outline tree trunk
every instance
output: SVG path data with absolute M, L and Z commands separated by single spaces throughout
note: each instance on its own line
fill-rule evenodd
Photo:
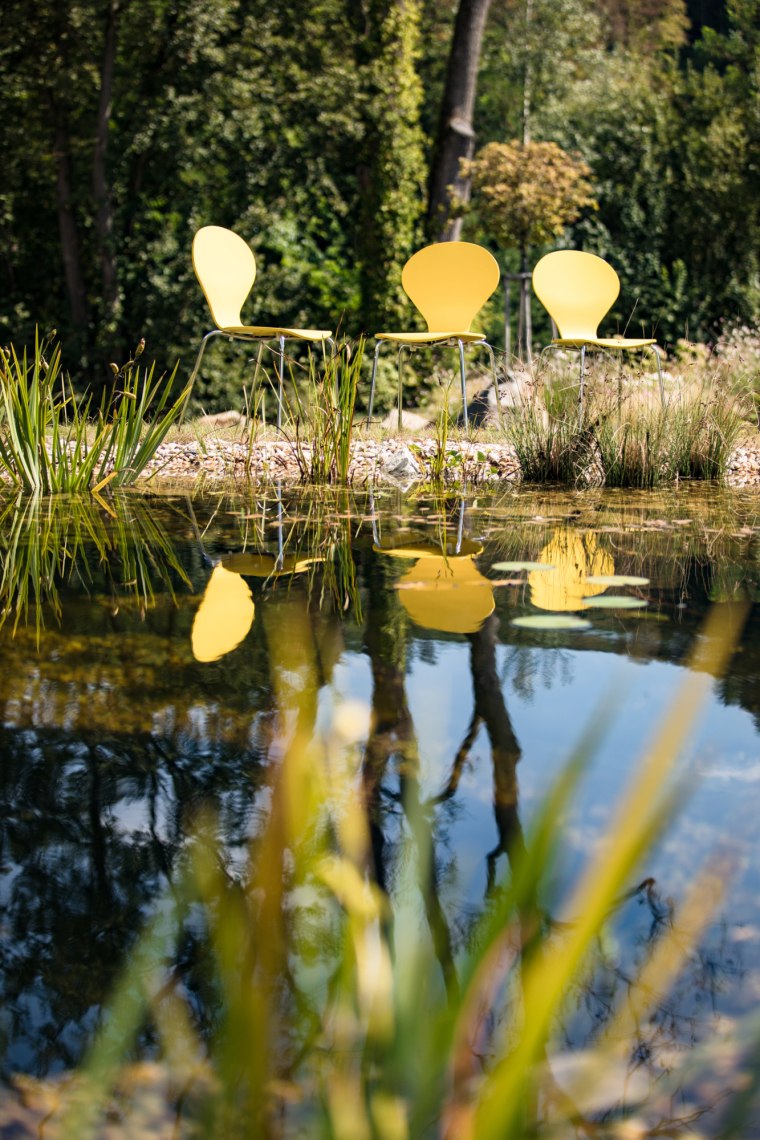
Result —
M 113 247 L 113 211 L 107 175 L 106 162 L 109 124 L 111 115 L 114 69 L 116 52 L 116 35 L 119 10 L 119 0 L 110 0 L 106 26 L 92 168 L 92 183 L 95 208 L 95 225 L 101 271 L 103 306 L 102 317 L 107 328 L 112 330 L 116 317 L 118 294 L 116 272 L 116 260 Z
M 464 202 L 469 201 L 470 179 L 460 175 L 460 160 L 472 158 L 475 138 L 472 123 L 483 32 L 492 0 L 460 0 L 457 12 L 445 83 L 438 134 L 429 185 L 428 224 L 429 235 L 436 240 L 458 240 L 461 230 L 461 218 L 452 218 L 452 199 Z
M 54 106 L 50 108 L 54 115 L 54 161 L 56 176 L 56 204 L 66 285 L 72 321 L 77 330 L 84 330 L 88 322 L 86 292 L 82 268 L 76 224 L 72 204 L 69 137 L 66 122 Z

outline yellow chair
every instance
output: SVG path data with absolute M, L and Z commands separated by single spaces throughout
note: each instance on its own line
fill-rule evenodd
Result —
M 234 649 L 244 640 L 252 625 L 255 609 L 251 591 L 243 577 L 273 578 L 281 575 L 302 573 L 311 565 L 325 559 L 281 552 L 277 555 L 266 553 L 240 552 L 224 556 L 214 565 L 201 602 L 194 619 L 191 635 L 192 652 L 196 659 L 204 663 L 217 660 Z
M 463 634 L 476 632 L 495 609 L 493 592 L 490 582 L 475 566 L 474 559 L 483 549 L 482 544 L 466 538 L 455 544 L 438 545 L 432 542 L 417 542 L 391 547 L 376 544 L 373 548 L 379 553 L 396 558 L 413 560 L 414 564 L 402 577 L 397 584 L 402 605 L 415 623 L 423 628 L 444 632 Z
M 500 274 L 498 264 L 489 251 L 473 243 L 453 241 L 433 244 L 420 250 L 409 259 L 402 272 L 402 287 L 427 322 L 428 332 L 389 332 L 376 334 L 377 343 L 373 363 L 368 413 L 368 423 L 372 418 L 378 357 L 383 344 L 388 342 L 398 345 L 398 425 L 402 427 L 402 355 L 404 348 L 440 345 L 457 345 L 459 350 L 460 373 L 465 427 L 468 423 L 464 350 L 465 343 L 485 347 L 490 356 L 497 410 L 501 415 L 493 350 L 481 333 L 472 331 L 471 326 L 475 317 L 499 284 Z
M 256 277 L 256 264 L 254 254 L 246 242 L 234 232 L 219 226 L 205 226 L 196 233 L 192 247 L 193 266 L 217 328 L 204 335 L 190 380 L 190 390 L 198 373 L 207 343 L 213 337 L 222 335 L 229 339 L 258 343 L 257 374 L 263 345 L 275 340 L 278 345 L 278 396 L 277 427 L 281 428 L 286 340 L 291 339 L 312 343 L 329 343 L 334 354 L 335 346 L 331 331 L 274 326 L 243 325 L 241 315 L 241 309 L 250 292 Z
M 254 616 L 254 604 L 250 589 L 239 574 L 226 569 L 220 564 L 214 567 L 206 587 L 203 598 L 194 619 L 191 635 L 192 652 L 196 659 L 205 663 L 217 660 L 234 649 L 243 641 L 251 627 Z
M 587 581 L 589 577 L 614 574 L 614 564 L 611 555 L 599 546 L 596 534 L 592 532 L 580 533 L 569 528 L 561 528 L 555 531 L 551 539 L 543 548 L 538 558 L 539 562 L 554 568 L 543 571 L 531 571 L 528 575 L 532 604 L 538 608 L 554 612 L 574 612 L 584 608 L 584 599 L 598 595 L 605 588 Z
M 482 552 L 482 546 L 466 540 L 459 554 L 442 554 L 433 548 L 402 551 L 384 551 L 396 557 L 413 557 L 417 560 L 398 582 L 401 603 L 411 619 L 424 629 L 437 629 L 450 634 L 474 634 L 494 610 L 493 591 L 489 580 L 475 566 L 474 557 Z
M 599 324 L 619 295 L 620 283 L 616 270 L 602 258 L 588 252 L 560 249 L 542 257 L 533 270 L 532 279 L 535 293 L 548 312 L 557 328 L 559 334 L 544 351 L 563 348 L 578 348 L 580 352 L 579 425 L 582 426 L 585 356 L 588 347 L 616 351 L 633 351 L 650 348 L 656 359 L 661 401 L 665 400 L 660 353 L 653 338 L 599 337 L 597 332 Z

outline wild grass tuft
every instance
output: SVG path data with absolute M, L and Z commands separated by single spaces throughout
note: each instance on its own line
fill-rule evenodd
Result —
M 582 423 L 578 423 L 578 385 L 558 382 L 556 370 L 548 375 L 543 386 L 543 399 L 530 399 L 506 415 L 506 433 L 516 452 L 526 482 L 555 482 L 568 485 L 604 485 L 616 487 L 655 488 L 683 478 L 718 479 L 724 475 L 747 412 L 740 400 L 713 378 L 668 387 L 665 405 L 650 389 L 637 386 L 629 373 L 613 375 L 599 366 L 589 374 Z

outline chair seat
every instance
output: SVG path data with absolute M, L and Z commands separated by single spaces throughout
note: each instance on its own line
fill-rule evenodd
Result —
M 443 549 L 440 543 L 431 543 L 424 540 L 399 545 L 397 538 L 395 545 L 390 545 L 394 540 L 390 538 L 388 546 L 381 541 L 373 545 L 373 550 L 379 553 L 393 557 L 404 559 L 456 559 L 466 557 L 472 557 L 483 552 L 483 545 L 476 540 L 463 538 L 458 551 L 454 548 L 453 544 L 447 544 Z
M 331 331 L 323 330 L 299 329 L 280 327 L 258 326 L 230 326 L 222 328 L 221 332 L 238 337 L 247 337 L 258 339 L 276 338 L 282 336 L 290 338 L 312 341 L 319 341 L 329 339 L 333 335 Z
M 473 343 L 485 340 L 485 335 L 481 333 L 454 331 L 445 331 L 435 332 L 430 331 L 426 332 L 386 333 L 377 333 L 375 339 L 404 344 L 434 344 L 454 340 L 460 340 L 465 343 Z
M 588 338 L 563 338 L 553 339 L 551 343 L 556 346 L 581 347 L 585 345 L 590 345 L 603 348 L 624 350 L 641 348 L 656 344 L 656 340 L 647 338 L 628 338 L 620 337 L 606 338 L 590 337 Z

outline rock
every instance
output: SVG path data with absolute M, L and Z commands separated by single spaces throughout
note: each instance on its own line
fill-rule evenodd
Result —
M 500 404 L 502 412 L 525 407 L 538 399 L 536 385 L 529 371 L 521 369 L 506 369 L 498 373 L 498 387 Z M 473 426 L 495 425 L 498 421 L 496 411 L 496 398 L 493 384 L 489 382 L 487 386 L 480 390 L 468 403 L 468 417 Z M 543 400 L 539 404 L 543 409 Z
M 392 448 L 383 447 L 378 458 L 378 472 L 400 483 L 409 484 L 422 476 L 421 468 L 411 451 L 406 445 Z
M 431 421 L 427 418 L 416 412 L 406 410 L 402 410 L 402 429 L 406 430 L 417 431 L 422 430 L 430 426 Z M 398 414 L 397 409 L 391 409 L 382 421 L 382 425 L 389 430 L 396 430 L 398 426 Z
M 198 423 L 201 427 L 211 427 L 222 428 L 238 426 L 245 422 L 245 418 L 239 411 L 229 410 L 220 413 L 204 415 L 199 418 Z

